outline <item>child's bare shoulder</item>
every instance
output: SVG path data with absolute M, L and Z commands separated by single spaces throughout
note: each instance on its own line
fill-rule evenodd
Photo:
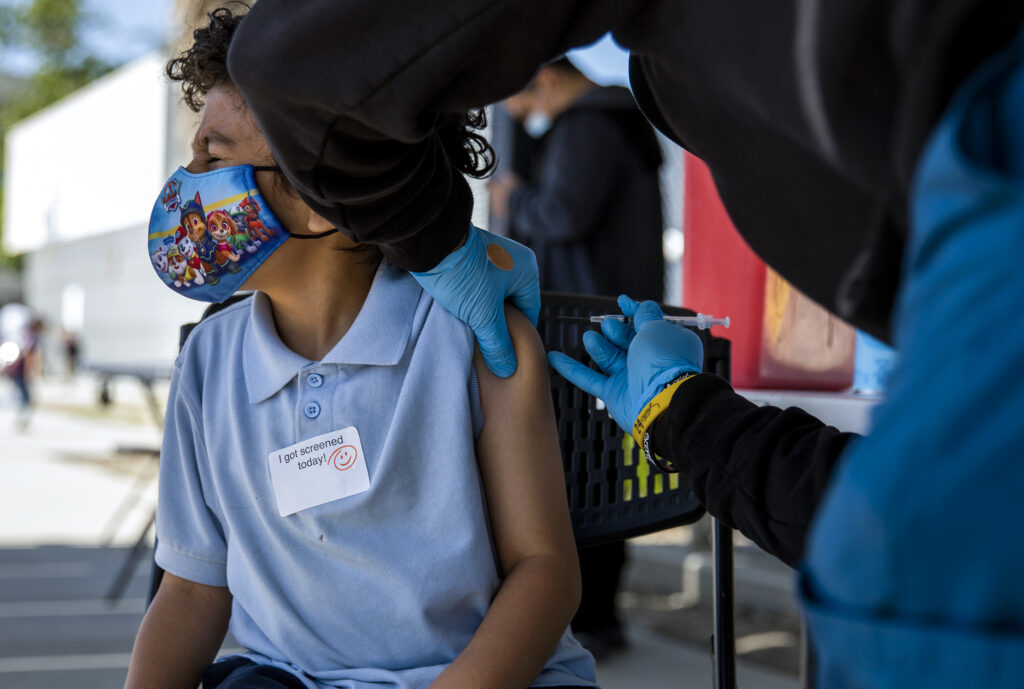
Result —
M 498 394 L 511 394 L 517 391 L 523 394 L 540 389 L 547 391 L 548 381 L 548 366 L 542 341 L 537 330 L 526 316 L 515 307 L 506 304 L 505 313 L 509 331 L 517 359 L 516 372 L 508 378 L 501 378 L 492 373 L 487 367 L 478 347 L 475 349 L 474 362 L 481 386 L 481 391 L 486 395 L 488 391 Z

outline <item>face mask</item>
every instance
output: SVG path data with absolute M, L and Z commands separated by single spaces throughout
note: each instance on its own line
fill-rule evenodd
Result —
M 279 170 L 273 166 L 238 165 L 196 175 L 180 167 L 169 179 L 154 207 L 149 224 L 148 249 L 154 269 L 167 286 L 187 297 L 206 302 L 222 302 L 238 290 L 252 274 L 290 235 L 273 214 L 259 191 L 254 174 L 258 170 Z M 335 229 L 321 234 L 294 236 L 305 239 L 315 239 L 335 233 Z
M 552 127 L 552 119 L 544 112 L 537 110 L 532 110 L 523 123 L 524 129 L 528 135 L 534 138 L 541 138 Z

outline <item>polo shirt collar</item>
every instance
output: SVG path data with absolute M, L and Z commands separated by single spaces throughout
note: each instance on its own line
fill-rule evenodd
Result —
M 351 327 L 320 363 L 325 364 L 371 365 L 386 366 L 399 364 L 408 346 L 414 318 L 422 289 L 408 273 L 382 264 L 378 269 L 366 299 Z M 243 343 L 243 369 L 250 403 L 256 404 L 274 395 L 312 362 L 289 349 L 281 340 L 277 332 L 269 298 L 261 293 L 255 293 L 252 303 L 251 315 Z

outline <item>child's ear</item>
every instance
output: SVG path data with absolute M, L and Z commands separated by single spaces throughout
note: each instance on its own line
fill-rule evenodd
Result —
M 310 211 L 310 216 L 307 225 L 307 229 L 313 234 L 317 234 L 328 231 L 334 228 L 334 225 L 329 221 L 311 210 Z

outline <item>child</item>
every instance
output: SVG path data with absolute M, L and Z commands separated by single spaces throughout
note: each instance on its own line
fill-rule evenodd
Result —
M 379 256 L 349 241 L 301 201 L 279 174 L 257 124 L 227 76 L 223 57 L 240 18 L 221 8 L 191 48 L 169 65 L 170 76 L 183 80 L 187 101 L 196 108 L 205 99 L 191 164 L 169 180 L 150 225 L 150 250 L 174 240 L 180 198 L 201 198 L 207 213 L 251 197 L 273 235 L 252 254 L 240 255 L 239 272 L 220 274 L 218 283 L 175 288 L 189 296 L 218 301 L 237 289 L 256 290 L 256 295 L 208 317 L 193 330 L 175 365 L 162 454 L 156 561 L 167 573 L 137 635 L 126 687 L 220 687 L 472 688 L 593 686 L 593 661 L 566 631 L 579 597 L 579 579 L 541 343 L 526 318 L 517 312 L 507 314 L 520 366 L 513 377 L 502 380 L 486 370 L 470 330 L 426 295 L 410 275 L 381 264 Z M 230 625 L 231 634 L 246 651 L 210 665 Z

